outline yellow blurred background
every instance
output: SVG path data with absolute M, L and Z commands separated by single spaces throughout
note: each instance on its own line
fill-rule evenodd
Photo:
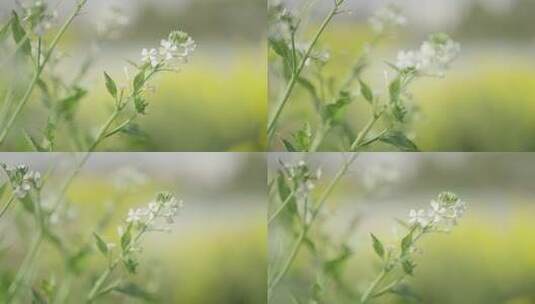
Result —
M 124 222 L 129 209 L 145 207 L 158 191 L 171 191 L 185 203 L 169 233 L 150 232 L 143 238 L 137 275 L 121 275 L 125 282 L 134 282 L 154 297 L 154 301 L 143 301 L 114 292 L 100 299 L 99 303 L 264 303 L 266 290 L 266 243 L 267 233 L 265 225 L 265 160 L 262 154 L 244 153 L 94 153 L 67 193 L 69 207 L 60 221 L 52 226 L 54 231 L 63 237 L 69 251 L 73 253 L 85 242 L 93 243 L 92 234 L 101 220 L 110 214 L 109 224 L 100 234 L 109 242 L 118 242 L 117 227 Z M 0 303 L 33 238 L 31 216 L 19 205 L 14 205 L 0 221 L 1 236 L 0 241 Z M 74 164 L 75 156 L 67 154 L 11 154 L 1 153 L 0 160 L 12 166 L 22 162 L 43 173 L 50 172 L 43 194 L 43 199 L 53 198 Z M 36 271 L 31 275 L 33 288 L 44 286 L 42 282 L 53 280 L 59 285 L 64 277 L 64 263 L 55 247 L 47 244 L 40 250 Z M 73 286 L 68 303 L 77 303 L 87 295 L 93 279 L 105 269 L 106 260 L 95 249 L 90 257 L 82 261 L 79 266 L 81 270 Z M 21 290 L 29 303 L 31 288 Z
M 397 224 L 396 219 L 408 220 L 409 209 L 428 208 L 430 200 L 443 191 L 452 191 L 467 203 L 469 209 L 450 234 L 435 234 L 424 237 L 415 256 L 416 267 L 414 275 L 406 280 L 408 298 L 402 298 L 396 295 L 389 295 L 371 303 L 499 304 L 522 303 L 535 303 L 535 240 L 532 235 L 535 228 L 533 217 L 535 213 L 535 193 L 532 186 L 535 169 L 535 155 L 512 153 L 420 153 L 416 154 L 384 153 L 362 153 L 329 199 L 324 214 L 326 219 L 317 229 L 337 244 L 351 231 L 346 243 L 353 253 L 341 269 L 344 285 L 356 291 L 364 291 L 381 268 L 381 264 L 373 250 L 370 233 L 374 234 L 388 246 L 397 246 L 404 230 Z M 275 303 L 288 303 L 291 293 L 299 299 L 305 299 L 313 293 L 313 284 L 322 278 L 316 272 L 322 267 L 311 251 L 303 249 L 289 277 L 279 286 Z M 270 156 L 270 173 L 278 168 L 278 159 L 291 162 L 306 158 L 313 168 L 321 167 L 325 173 L 322 183 L 317 188 L 322 189 L 329 181 L 347 156 L 335 153 L 293 156 L 282 154 Z M 353 303 L 344 296 L 344 289 L 328 289 L 327 299 L 335 299 L 336 303 Z M 324 250 L 333 258 L 337 256 L 335 251 Z M 270 230 L 270 239 L 281 235 Z M 356 224 L 355 230 L 348 230 L 351 224 Z

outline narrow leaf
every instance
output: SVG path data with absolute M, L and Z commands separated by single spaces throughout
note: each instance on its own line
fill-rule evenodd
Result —
M 384 253 L 385 253 L 384 247 L 381 241 L 372 233 L 369 235 L 371 235 L 373 242 L 373 248 L 377 255 L 382 258 L 384 257 Z
M 366 83 L 359 79 L 360 86 L 360 90 L 362 95 L 369 103 L 373 103 L 374 96 L 372 91 L 371 89 Z
M 105 256 L 107 256 L 108 252 L 108 246 L 106 242 L 95 232 L 94 231 L 93 235 L 95 239 L 97 247 L 101 253 Z
M 109 93 L 112 97 L 117 98 L 117 87 L 115 81 L 105 72 L 104 71 L 105 80 L 105 84 L 107 89 Z
M 382 135 L 379 140 L 383 142 L 394 146 L 404 152 L 415 152 L 419 151 L 418 147 L 409 139 L 402 132 L 396 131 L 389 131 Z

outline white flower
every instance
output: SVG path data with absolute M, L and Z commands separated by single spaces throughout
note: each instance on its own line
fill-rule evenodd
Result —
M 399 51 L 397 58 L 396 67 L 401 70 L 413 70 L 425 74 L 437 76 L 443 76 L 448 67 L 456 58 L 460 52 L 460 44 L 451 40 L 446 34 L 433 34 L 427 41 L 423 42 L 418 51 Z
M 168 40 L 161 40 L 160 55 L 163 56 L 164 60 L 169 61 L 178 56 L 177 51 L 178 53 L 178 46 L 176 45 L 172 42 Z
M 439 202 L 435 201 L 437 200 L 432 200 L 430 204 L 431 208 L 428 213 L 430 218 L 433 223 L 438 223 L 445 217 L 447 212 L 446 208 L 442 207 Z
M 382 33 L 384 31 L 388 28 L 393 28 L 403 26 L 407 23 L 407 18 L 401 14 L 399 7 L 393 5 L 389 5 L 377 11 L 369 20 L 370 23 L 374 31 L 378 33 Z
M 156 67 L 159 63 L 158 52 L 155 48 L 149 49 L 144 48 L 142 51 L 142 62 L 145 63 L 150 63 L 152 67 Z
M 421 226 L 421 227 L 425 227 L 429 224 L 429 220 L 424 209 L 414 210 L 416 209 L 411 209 L 409 213 L 409 224 L 414 225 L 412 224 L 417 224 Z

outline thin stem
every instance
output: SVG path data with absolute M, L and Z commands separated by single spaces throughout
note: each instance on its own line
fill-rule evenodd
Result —
M 56 47 L 63 36 L 71 24 L 78 15 L 88 0 L 80 0 L 76 7 L 71 15 L 63 25 L 53 40 L 48 51 L 47 52 L 41 65 L 39 66 L 26 91 L 16 108 L 14 113 L 12 114 L 5 127 L 0 134 L 0 145 L 4 142 L 16 119 L 30 98 L 34 89 L 38 82 L 43 72 L 46 65 L 50 59 Z
M 284 277 L 286 275 L 298 254 L 303 243 L 305 239 L 308 228 L 308 226 L 304 226 L 294 245 L 294 246 L 289 256 L 280 272 L 276 275 L 274 279 L 270 280 L 269 284 L 268 293 L 268 303 L 273 292 L 276 287 Z
M 114 262 L 116 263 L 113 263 L 102 273 L 93 286 L 90 292 L 87 297 L 86 303 L 93 303 L 101 289 L 102 285 L 104 284 L 115 269 L 117 267 L 118 263 Z
M 99 132 L 94 142 L 90 147 L 88 150 L 89 152 L 93 152 L 106 136 L 108 130 L 120 113 L 120 111 L 116 107 L 112 114 L 108 119 Z
M 352 163 L 354 162 L 358 155 L 357 153 L 353 153 L 349 160 L 345 161 L 344 164 L 337 173 L 331 182 L 324 191 L 321 196 L 316 207 L 311 213 L 309 222 L 303 224 L 303 228 L 300 234 L 296 240 L 293 248 L 281 271 L 276 276 L 273 280 L 270 280 L 268 290 L 268 301 L 276 287 L 284 277 L 286 275 L 298 254 L 303 243 L 306 238 L 307 233 L 318 215 L 323 206 L 334 189 L 341 179 L 347 172 Z
M 18 291 L 20 286 L 23 285 L 25 278 L 31 267 L 36 257 L 42 243 L 44 237 L 44 233 L 42 229 L 39 229 L 37 236 L 29 250 L 23 262 L 21 267 L 17 273 L 13 281 L 10 285 L 7 292 L 6 304 L 11 303 L 15 297 Z
M 0 218 L 2 218 L 2 217 L 14 201 L 16 200 L 15 195 L 11 194 L 11 195 L 8 201 L 1 210 L 0 213 Z
M 295 192 L 296 191 L 292 191 L 284 201 L 272 214 L 269 218 L 268 221 L 268 225 L 270 225 L 278 216 L 284 209 L 291 200 L 292 199 L 294 198 Z
M 269 121 L 267 130 L 268 132 L 268 140 L 271 141 L 272 140 L 277 122 L 293 91 L 301 74 L 304 69 L 309 58 L 319 39 L 327 27 L 334 17 L 338 12 L 341 3 L 335 3 L 333 8 L 324 20 L 320 27 L 318 31 L 315 35 L 311 43 L 307 49 L 299 65 L 293 74 L 287 87 L 280 101 L 276 107 L 274 113 Z
M 372 129 L 375 124 L 381 117 L 384 112 L 382 111 L 379 113 L 374 113 L 373 116 L 364 128 L 359 134 L 355 140 L 352 144 L 350 148 L 350 151 L 357 151 L 365 141 L 367 136 Z
M 366 291 L 361 298 L 361 304 L 364 304 L 368 302 L 368 301 L 371 297 L 374 291 L 377 287 L 383 280 L 385 277 L 387 273 L 384 269 L 383 269 L 376 278 L 370 285 Z

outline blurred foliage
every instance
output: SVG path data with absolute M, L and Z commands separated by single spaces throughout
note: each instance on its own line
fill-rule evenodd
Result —
M 259 65 L 257 60 L 262 52 L 257 48 L 241 48 L 238 55 L 226 56 L 224 63 L 218 61 L 224 57 L 197 56 L 180 74 L 170 74 L 154 82 L 156 93 L 149 97 L 148 115 L 140 119 L 141 136 L 121 136 L 120 140 L 115 139 L 104 143 L 102 150 L 131 151 L 262 151 L 264 146 L 264 132 L 266 107 L 264 65 Z M 101 124 L 106 119 L 105 110 L 112 105 L 105 90 L 102 77 L 98 73 L 93 85 L 96 89 L 81 101 L 80 119 L 82 125 L 89 129 Z M 5 147 L 5 151 L 22 151 L 31 149 L 23 138 L 19 136 L 20 126 L 24 125 L 28 132 L 38 138 L 40 132 L 46 124 L 47 117 L 43 115 L 43 109 L 35 99 L 24 112 L 24 118 L 14 132 Z M 113 75 L 120 75 L 121 71 L 109 72 Z M 69 141 L 62 135 L 64 142 L 63 147 Z
M 130 298 L 115 292 L 108 297 L 104 297 L 97 303 L 226 303 L 230 304 L 265 303 L 266 284 L 266 229 L 264 225 L 263 207 L 255 201 L 250 202 L 257 207 L 257 211 L 235 214 L 231 214 L 236 210 L 242 210 L 235 203 L 227 206 L 230 217 L 241 219 L 230 223 L 223 220 L 202 221 L 202 218 L 208 218 L 214 214 L 192 214 L 187 207 L 177 219 L 178 227 L 170 234 L 150 234 L 145 240 L 139 273 L 134 276 L 129 276 L 129 280 L 150 294 L 151 300 L 144 301 Z M 82 244 L 87 240 L 91 241 L 91 234 L 97 223 L 108 211 L 111 206 L 113 215 L 107 228 L 101 234 L 108 240 L 117 241 L 116 227 L 124 218 L 129 208 L 133 208 L 152 198 L 154 191 L 161 190 L 164 186 L 161 182 L 148 184 L 137 189 L 129 195 L 116 197 L 116 192 L 109 182 L 96 176 L 86 176 L 74 183 L 69 193 L 69 199 L 75 208 L 76 220 L 61 223 L 62 234 L 68 235 L 69 245 Z M 6 289 L 12 280 L 16 269 L 20 264 L 28 245 L 26 241 L 30 236 L 27 230 L 21 229 L 6 239 L 2 235 L 0 251 L 0 303 L 4 298 Z M 34 281 L 34 288 L 42 287 L 45 281 L 60 283 L 63 275 L 63 261 L 54 247 L 44 246 L 40 252 L 38 277 Z M 79 266 L 83 271 L 71 288 L 72 300 L 83 297 L 88 291 L 90 280 L 104 268 L 105 260 L 96 253 L 91 257 L 82 261 Z M 20 209 L 12 210 L 16 214 L 14 222 L 19 226 L 24 220 Z M 197 197 L 189 201 L 190 209 L 196 209 L 192 204 L 203 198 Z M 259 198 L 256 188 L 245 192 Z M 233 189 L 228 196 L 240 197 Z M 201 210 L 210 210 L 210 204 L 206 204 Z M 197 216 L 202 217 L 199 222 Z
M 422 151 L 533 151 L 535 146 L 535 63 L 529 57 L 529 51 L 525 47 L 515 48 L 515 44 L 504 48 L 500 48 L 500 42 L 485 44 L 478 40 L 465 42 L 459 60 L 453 64 L 451 70 L 444 79 L 426 79 L 411 88 L 415 98 L 416 118 L 411 127 L 411 136 Z M 328 75 L 348 74 L 348 68 L 358 56 L 363 45 L 369 38 L 362 29 L 364 25 L 354 23 L 336 24 L 324 37 L 322 44 L 330 47 L 331 59 L 323 72 Z M 315 128 L 319 120 L 314 113 L 310 98 L 305 89 L 298 87 L 293 97 L 293 102 L 289 104 L 287 113 L 283 114 L 284 128 L 280 130 L 284 138 L 289 133 L 301 128 L 300 122 L 307 116 Z M 395 58 L 396 50 L 407 47 L 402 41 L 411 41 L 412 37 L 406 33 L 401 33 L 395 37 L 390 38 L 373 54 L 373 60 L 380 61 Z M 347 108 L 347 120 L 354 130 L 364 126 L 367 108 L 362 97 Z M 363 79 L 379 86 L 385 81 L 382 69 L 366 72 Z M 325 147 L 332 150 L 340 147 L 341 143 L 327 138 Z M 393 149 L 385 145 L 380 145 L 374 149 L 380 151 L 389 151 Z M 276 143 L 276 149 L 282 149 L 281 143 Z M 270 95 L 277 91 L 270 87 Z M 384 70 L 389 70 L 385 63 Z

